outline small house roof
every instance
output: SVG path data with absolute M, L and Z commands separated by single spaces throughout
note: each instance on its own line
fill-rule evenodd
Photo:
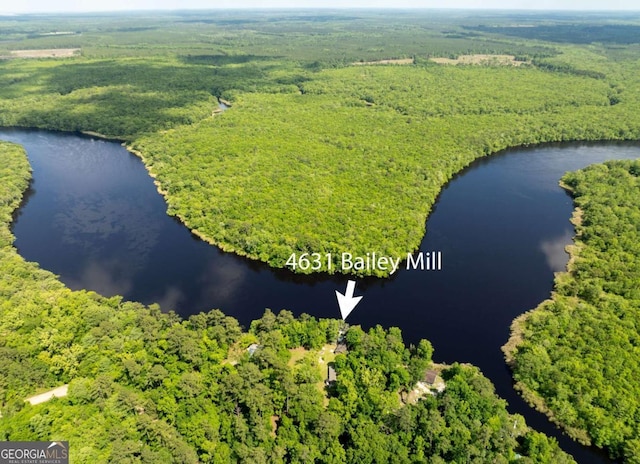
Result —
M 432 385 L 435 381 L 438 374 L 436 371 L 429 369 L 425 374 L 424 378 L 424 382 L 430 385 Z
M 328 366 L 327 379 L 327 383 L 331 383 L 336 381 L 337 377 L 336 371 L 335 370 L 332 366 Z
M 339 342 L 334 350 L 335 355 L 336 354 L 340 354 L 345 353 L 348 351 L 346 343 L 342 342 Z
M 247 349 L 248 352 L 251 357 L 257 350 L 258 350 L 259 346 L 258 344 L 254 343 L 255 344 L 251 344 Z

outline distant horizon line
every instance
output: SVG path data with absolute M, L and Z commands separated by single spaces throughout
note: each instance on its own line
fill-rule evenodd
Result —
M 632 9 L 623 8 L 611 9 L 588 8 L 584 9 L 559 8 L 555 9 L 541 8 L 513 8 L 491 7 L 474 8 L 464 7 L 399 7 L 383 6 L 351 7 L 295 6 L 269 7 L 229 7 L 221 6 L 206 8 L 153 8 L 102 10 L 76 10 L 24 11 L 20 12 L 10 11 L 0 11 L 0 16 L 40 15 L 61 14 L 109 14 L 155 12 L 162 13 L 173 12 L 218 11 L 234 11 L 243 12 L 252 11 L 261 12 L 270 11 L 274 12 L 279 11 L 395 11 L 454 11 L 458 12 L 467 11 L 508 12 L 557 13 L 563 12 L 572 13 L 627 13 L 631 12 L 640 13 L 640 8 Z

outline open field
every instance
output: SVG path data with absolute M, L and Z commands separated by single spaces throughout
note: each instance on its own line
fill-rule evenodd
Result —
M 461 55 L 454 59 L 441 57 L 437 57 L 431 58 L 431 61 L 441 64 L 458 65 L 456 64 L 473 65 L 501 65 L 520 66 L 527 63 L 523 61 L 516 60 L 516 57 L 512 55 L 496 55 L 474 54 L 472 55 Z
M 42 49 L 20 50 L 14 50 L 10 51 L 10 57 L 17 58 L 66 58 L 75 56 L 80 54 L 81 48 L 70 48 L 68 49 Z
M 383 65 L 388 64 L 403 65 L 414 64 L 414 58 L 405 58 L 403 59 L 389 59 L 373 61 L 359 62 L 353 62 L 352 65 L 360 66 L 361 65 Z

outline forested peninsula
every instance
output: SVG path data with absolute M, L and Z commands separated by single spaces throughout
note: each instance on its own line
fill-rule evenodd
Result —
M 318 319 L 305 315 L 295 319 L 287 310 L 275 315 L 269 310 L 245 332 L 234 319 L 216 310 L 181 320 L 173 314 L 162 313 L 158 308 L 101 296 L 93 292 L 69 290 L 50 273 L 19 257 L 8 226 L 30 178 L 28 161 L 22 148 L 4 142 L 0 144 L 0 271 L 0 412 L 0 441 L 69 440 L 72 463 L 170 463 L 345 463 L 479 462 L 566 463 L 575 462 L 558 448 L 556 441 L 529 429 L 521 416 L 507 414 L 505 402 L 495 396 L 492 384 L 471 366 L 433 367 L 431 345 L 426 340 L 407 348 L 398 329 L 377 327 L 365 332 L 357 326 L 349 327 L 337 320 Z M 61 385 L 68 385 L 68 396 L 33 405 L 25 398 Z M 423 383 L 427 370 L 436 368 L 440 393 Z
M 563 182 L 573 195 L 578 210 L 574 217 L 576 228 L 575 246 L 570 249 L 572 255 L 568 272 L 557 275 L 553 298 L 513 322 L 511 341 L 503 348 L 513 371 L 518 387 L 529 402 L 566 428 L 570 435 L 581 442 L 607 448 L 613 457 L 631 463 L 640 462 L 640 388 L 637 381 L 640 377 L 640 206 L 640 161 L 613 161 L 565 175 Z
M 224 249 L 283 268 L 292 253 L 330 253 L 336 258 L 344 251 L 359 257 L 371 253 L 399 258 L 416 249 L 425 232 L 425 220 L 445 182 L 473 160 L 508 147 L 554 141 L 639 139 L 640 135 L 640 67 L 636 48 L 616 46 L 617 35 L 598 44 L 573 44 L 518 40 L 450 24 L 451 18 L 438 18 L 434 26 L 429 16 L 387 18 L 370 12 L 356 21 L 313 20 L 313 16 L 287 19 L 265 16 L 236 19 L 233 27 L 214 15 L 209 22 L 175 22 L 165 31 L 162 23 L 174 19 L 160 16 L 143 31 L 125 28 L 127 18 L 110 24 L 118 33 L 108 33 L 91 22 L 76 24 L 84 33 L 75 35 L 24 37 L 20 47 L 79 47 L 81 55 L 62 59 L 8 59 L 0 67 L 0 125 L 94 132 L 123 140 L 141 156 L 167 200 L 169 214 L 177 216 L 198 235 Z M 437 63 L 431 59 L 463 56 L 489 56 L 475 64 L 453 66 Z M 218 97 L 233 103 L 231 110 L 218 114 Z M 379 59 L 406 58 L 402 64 L 370 64 Z M 446 26 L 462 30 L 459 36 L 441 30 Z M 513 61 L 491 60 L 491 56 L 513 56 Z M 368 270 L 360 272 L 386 276 L 388 271 Z M 331 267 L 332 272 L 342 272 L 338 262 Z M 381 31 L 377 37 L 367 33 L 371 28 Z M 303 23 L 309 33 L 299 33 Z

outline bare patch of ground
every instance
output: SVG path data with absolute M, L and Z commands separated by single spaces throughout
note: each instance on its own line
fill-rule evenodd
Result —
M 421 381 L 417 382 L 413 390 L 407 394 L 407 395 L 404 399 L 405 403 L 410 404 L 414 404 L 418 402 L 418 400 L 429 394 L 432 395 L 436 395 L 441 392 L 445 390 L 446 386 L 444 381 L 439 375 L 433 384 L 430 385 L 426 383 Z
M 403 65 L 414 64 L 414 59 L 410 58 L 406 58 L 404 59 L 393 59 L 373 61 L 362 62 L 354 62 L 350 64 L 358 66 L 367 65 L 381 65 L 388 64 Z
M 436 375 L 432 382 L 425 381 L 427 380 L 418 381 L 412 390 L 408 392 L 404 391 L 399 393 L 400 400 L 405 404 L 416 404 L 419 400 L 427 395 L 436 395 L 442 392 L 446 389 L 446 384 L 440 373 L 449 366 L 444 364 L 433 363 L 430 370 L 436 373 Z
M 76 35 L 76 32 L 70 31 L 53 31 L 55 32 L 50 32 L 38 34 L 41 36 L 53 36 L 72 35 Z
M 431 58 L 431 60 L 439 64 L 449 64 L 453 65 L 462 64 L 497 65 L 506 66 L 520 66 L 527 62 L 521 61 L 517 61 L 513 55 L 499 55 L 477 54 L 471 55 L 460 55 L 457 59 L 443 58 Z
M 279 416 L 273 414 L 270 418 L 271 430 L 271 434 L 270 432 L 271 437 L 275 439 L 276 437 L 277 430 L 278 426 Z
M 55 397 L 63 397 L 67 396 L 68 390 L 68 384 L 64 385 L 40 394 L 25 399 L 25 401 L 30 403 L 31 405 L 35 405 L 43 403 L 48 401 Z
M 63 58 L 75 56 L 79 54 L 81 50 L 80 48 L 71 48 L 67 49 L 42 49 L 20 50 L 16 50 L 10 51 L 10 57 L 15 58 Z

